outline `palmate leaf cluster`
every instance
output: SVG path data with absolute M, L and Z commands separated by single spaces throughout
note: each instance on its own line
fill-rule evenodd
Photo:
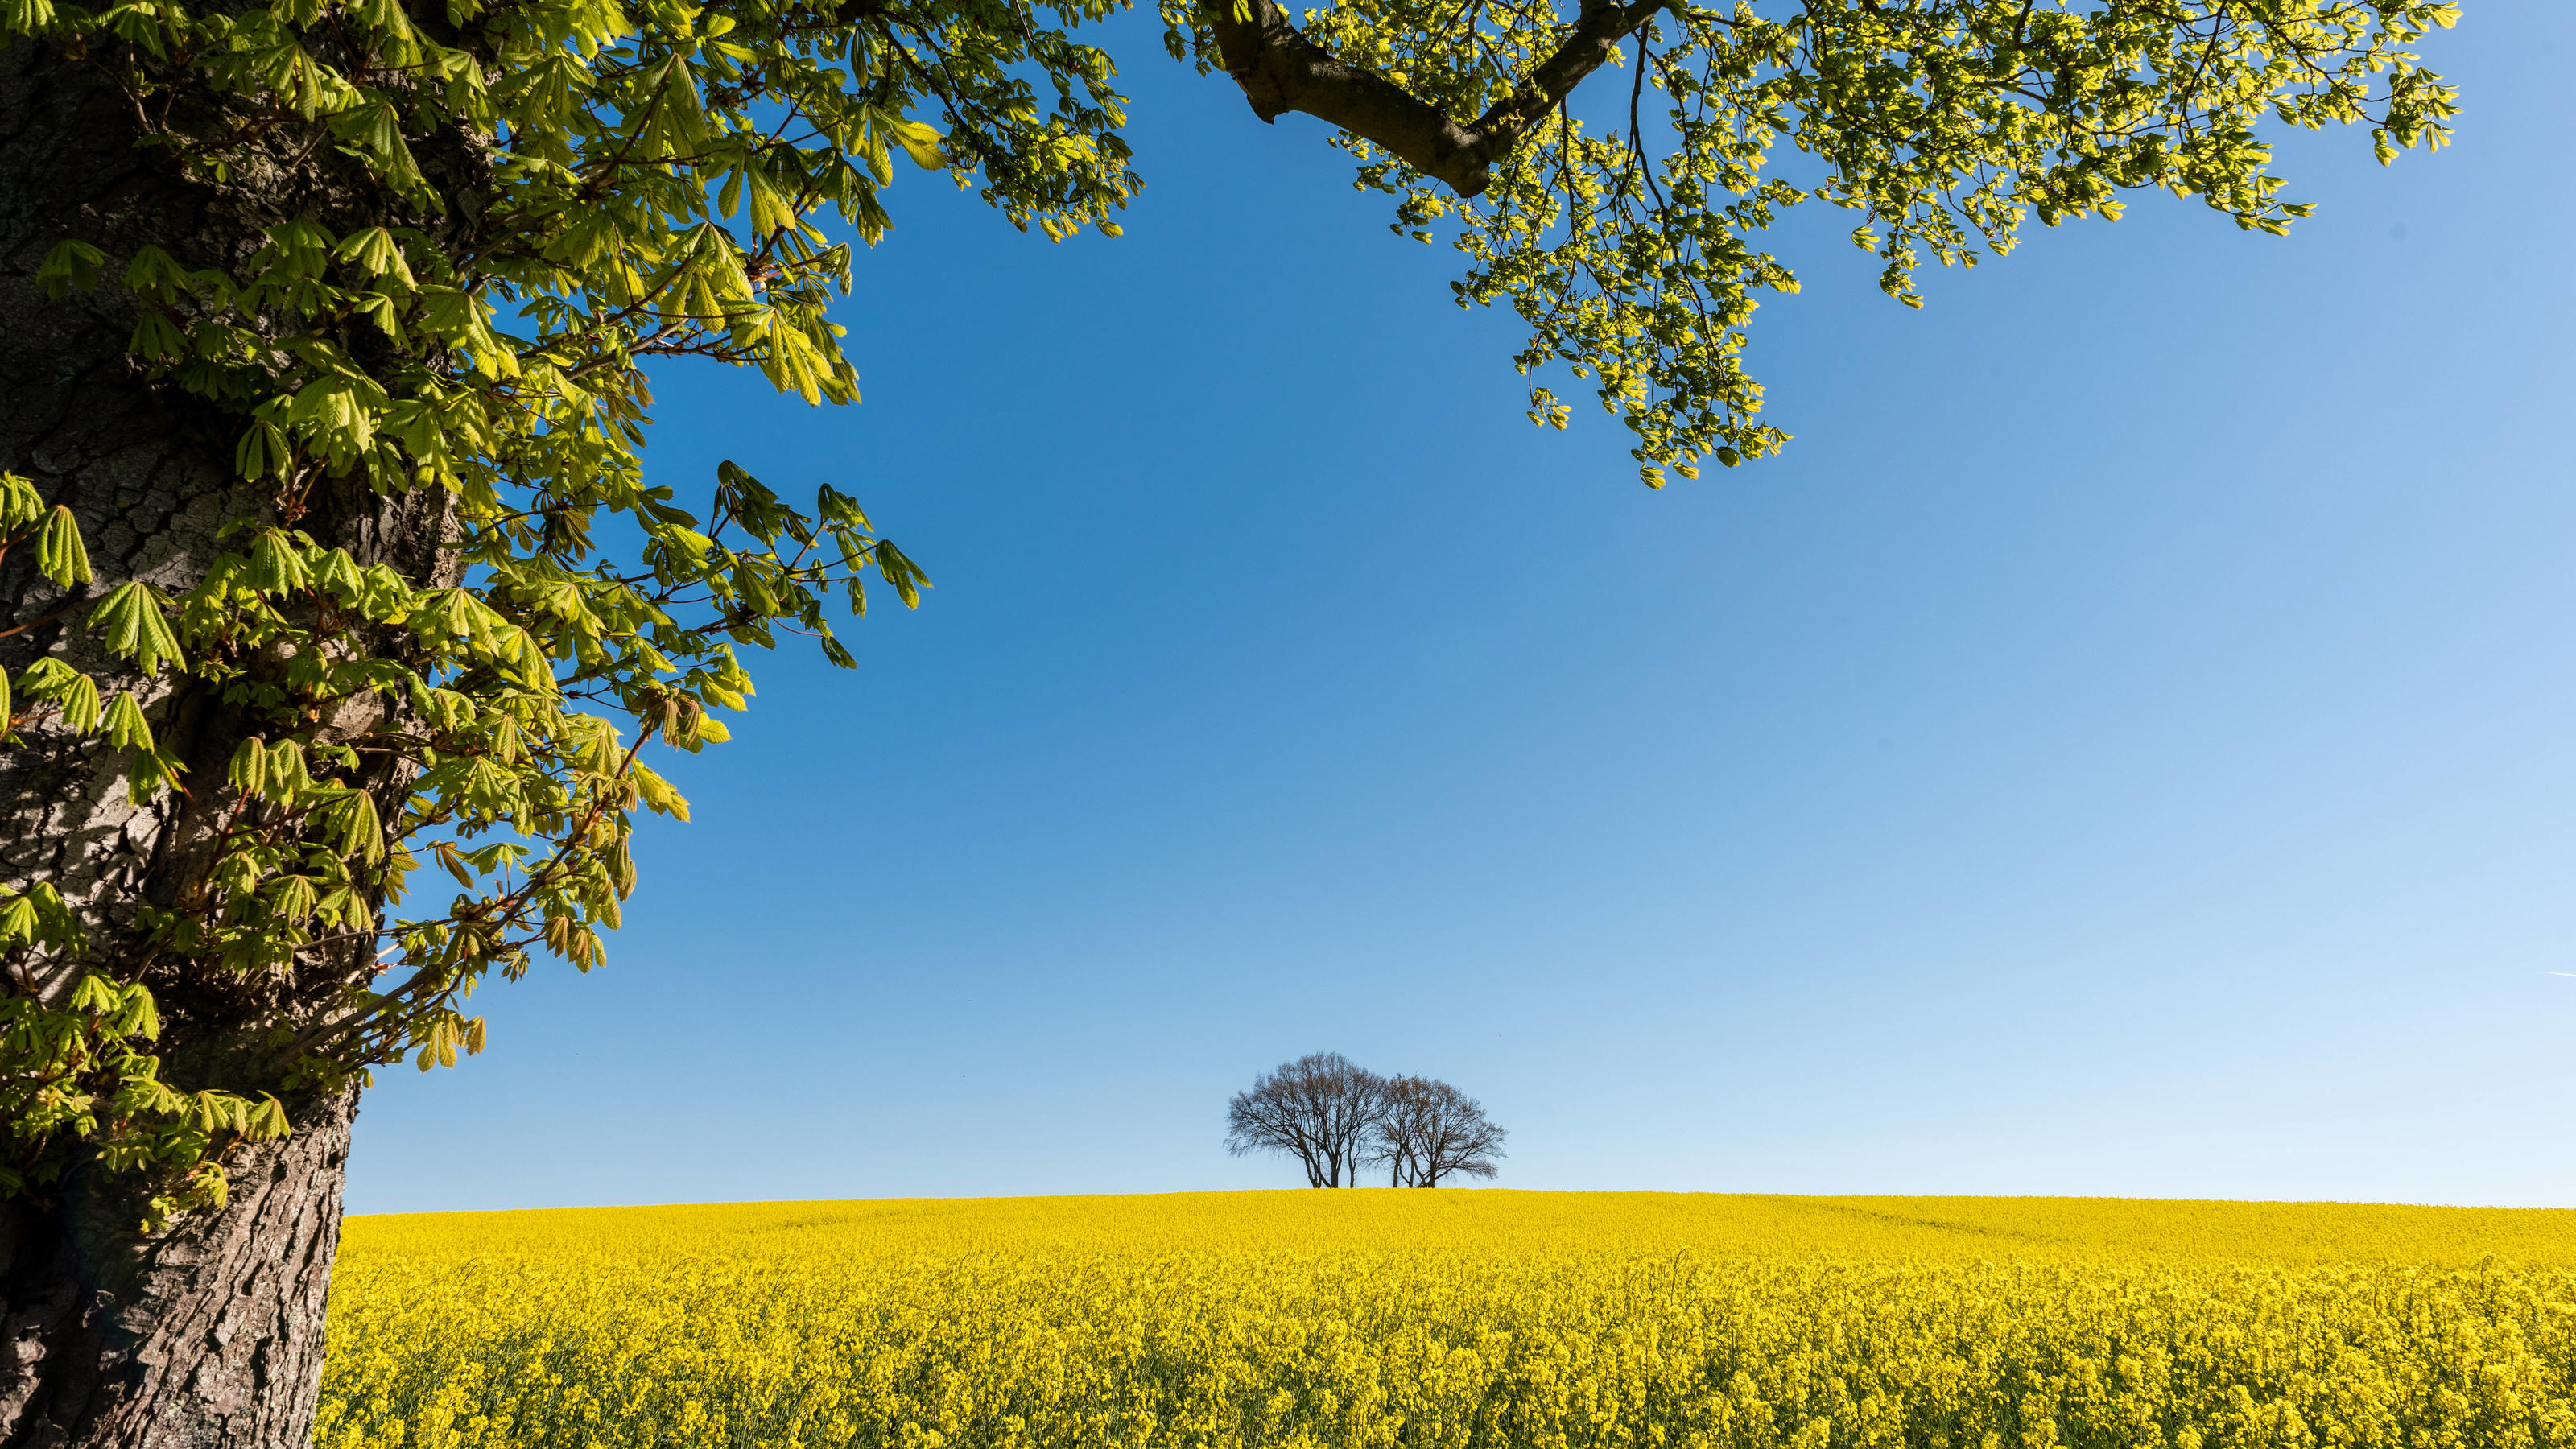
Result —
M 703 498 L 644 480 L 649 365 L 684 356 L 751 368 L 810 404 L 858 397 L 832 304 L 891 221 L 883 194 L 904 172 L 974 190 L 1023 230 L 1110 233 L 1136 186 L 1110 57 L 1073 36 L 1121 0 L 219 0 L 0 0 L 0 38 L 120 87 L 158 162 L 229 198 L 250 234 L 200 246 L 61 235 L 40 276 L 66 304 L 123 306 L 136 366 L 227 419 L 244 502 L 211 569 L 183 592 L 93 577 L 73 511 L 13 478 L 0 502 L 0 550 L 29 549 L 60 600 L 40 622 L 87 632 L 116 667 L 84 673 L 62 649 L 0 683 L 6 742 L 111 751 L 136 802 L 185 798 L 221 822 L 215 851 L 161 904 L 94 919 L 41 879 L 0 896 L 0 1087 L 8 1122 L 0 1192 L 42 1187 L 82 1150 L 164 1180 L 150 1217 L 220 1201 L 227 1148 L 287 1130 L 275 1098 L 406 1057 L 426 1069 L 482 1045 L 470 989 L 548 955 L 588 968 L 635 882 L 627 845 L 637 809 L 686 814 L 642 748 L 700 749 L 752 690 L 736 651 L 799 633 L 847 667 L 828 614 L 863 607 L 865 574 L 910 605 L 927 581 L 842 491 L 794 504 L 730 463 Z M 1397 197 L 1396 230 L 1461 248 L 1460 305 L 1510 304 L 1531 329 L 1518 357 L 1535 423 L 1567 425 L 1547 375 L 1570 368 L 1631 431 L 1646 482 L 1779 449 L 1741 350 L 1758 296 L 1798 285 L 1759 237 L 1786 209 L 1816 201 L 1851 210 L 1889 293 L 1909 303 L 1921 259 L 1968 264 L 2010 248 L 2023 221 L 2112 214 L 2141 187 L 2199 197 L 2246 227 L 2278 232 L 2304 210 L 2281 197 L 2261 123 L 2369 125 L 2382 153 L 2444 139 L 2454 97 L 2406 48 L 2455 13 L 2437 0 L 1680 0 L 1619 10 L 1617 63 L 1578 98 L 1545 91 L 1547 64 L 1609 0 L 1353 0 L 1304 14 L 1308 37 L 1461 122 L 1503 104 L 1524 117 L 1477 195 L 1452 195 L 1366 137 L 1342 134 L 1363 185 Z M 436 504 L 454 544 L 438 569 L 360 562 L 326 527 L 351 490 Z M 156 987 L 251 1004 L 230 1081 L 161 1082 Z M 220 779 L 162 748 L 154 725 L 183 679 L 254 723 Z M 1171 50 L 1210 63 L 1212 11 L 1162 0 Z
M 1887 295 L 1920 306 L 1913 276 L 1925 257 L 1963 266 L 2012 250 L 2023 222 L 2120 215 L 2125 193 L 2151 188 L 2200 199 L 2244 228 L 2279 233 L 2310 208 L 2284 199 L 2261 123 L 2367 125 L 2380 158 L 2446 140 L 2457 98 L 2409 49 L 2426 31 L 2454 24 L 2458 6 L 2438 0 L 1738 0 L 1732 4 L 1647 3 L 1613 74 L 1553 106 L 1479 196 L 1461 200 L 1381 146 L 1345 133 L 1336 141 L 1358 160 L 1360 183 L 1399 197 L 1395 230 L 1429 242 L 1445 230 L 1468 261 L 1459 305 L 1509 304 L 1531 330 L 1516 363 L 1530 381 L 1531 421 L 1565 427 L 1570 411 L 1538 375 L 1554 363 L 1593 383 L 1601 405 L 1632 430 L 1645 482 L 1777 452 L 1787 435 L 1761 419 L 1762 390 L 1741 364 L 1746 325 L 1762 292 L 1798 290 L 1794 274 L 1759 239 L 1787 208 L 1815 200 L 1858 213 L 1851 240 L 1878 256 Z M 1305 30 L 1340 58 L 1378 71 L 1461 119 L 1531 91 L 1531 76 L 1571 35 L 1575 17 L 1541 0 L 1347 0 L 1305 13 Z M 1216 49 L 1190 0 L 1162 0 L 1172 51 L 1210 61 Z
M 201 582 L 175 595 L 135 580 L 98 594 L 73 511 L 8 478 L 0 548 L 33 547 L 69 627 L 87 629 L 119 668 L 87 674 L 56 651 L 0 685 L 9 746 L 80 737 L 116 755 L 137 804 L 182 792 L 221 819 L 219 848 L 166 907 L 113 902 L 119 931 L 104 931 L 43 880 L 0 895 L 0 1093 L 8 1119 L 0 1191 L 41 1189 L 85 1147 L 108 1164 L 160 1175 L 147 1219 L 220 1202 L 228 1147 L 288 1130 L 275 1098 L 408 1056 L 425 1070 L 482 1047 L 483 1024 L 462 1009 L 476 981 L 550 955 L 588 969 L 635 882 L 627 841 L 638 808 L 686 818 L 686 801 L 640 757 L 648 737 L 690 752 L 727 735 L 712 711 L 743 709 L 753 688 L 734 651 L 800 633 L 847 668 L 828 613 L 863 611 L 872 580 L 910 606 L 928 581 L 847 495 L 827 485 L 800 507 L 728 462 L 701 514 L 642 477 L 651 361 L 687 355 L 753 368 L 807 403 L 855 400 L 857 379 L 826 306 L 852 286 L 851 253 L 820 221 L 873 243 L 890 224 L 879 194 L 905 169 L 973 186 L 1015 222 L 1060 237 L 1111 222 L 1133 189 L 1108 59 L 1061 29 L 1103 13 L 1099 1 L 872 5 L 300 0 L 245 6 L 139 0 L 102 9 L 19 0 L 0 7 L 0 41 L 40 41 L 45 64 L 95 67 L 125 91 L 168 161 L 216 192 L 250 190 L 285 212 L 229 257 L 60 237 L 40 277 L 59 299 L 122 289 L 136 318 L 130 353 L 152 376 L 238 420 L 233 463 L 249 500 Z M 366 564 L 305 528 L 335 488 L 438 500 L 454 545 L 433 578 Z M 160 1083 L 155 984 L 256 1003 L 232 1080 L 181 1093 Z M 220 779 L 159 748 L 149 721 L 182 678 L 255 722 Z

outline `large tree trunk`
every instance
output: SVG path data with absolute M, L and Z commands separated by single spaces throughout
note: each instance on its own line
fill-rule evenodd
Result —
M 261 982 L 222 978 L 136 952 L 136 909 L 171 903 L 206 866 L 224 793 L 225 763 L 253 723 L 191 680 L 138 681 L 78 628 L 86 606 L 42 624 L 68 602 L 17 548 L 0 564 L 0 630 L 0 666 L 15 672 L 49 651 L 98 677 L 103 692 L 134 688 L 161 745 L 187 764 L 190 792 L 129 804 L 121 752 L 34 727 L 0 754 L 0 888 L 51 882 L 89 925 L 89 952 L 38 983 L 50 999 L 93 966 L 150 985 L 162 1005 L 164 1080 L 182 1090 L 279 1091 L 295 1131 L 288 1141 L 233 1152 L 228 1207 L 186 1215 L 160 1236 L 138 1237 L 144 1187 L 86 1164 L 0 1209 L 0 1446 L 284 1446 L 306 1441 L 313 1416 L 355 1089 L 297 1096 L 275 1079 L 256 1034 L 308 1018 L 352 960 L 317 961 Z M 273 516 L 270 501 L 229 466 L 239 420 L 141 375 L 125 355 L 135 313 L 114 280 L 139 245 L 158 244 L 186 266 L 239 266 L 265 225 L 302 213 L 346 225 L 370 203 L 326 176 L 276 176 L 215 188 L 182 179 L 159 152 L 135 148 L 134 108 L 97 70 L 41 45 L 0 48 L 0 469 L 24 474 L 79 518 L 96 572 L 88 598 L 137 577 L 174 591 L 192 587 L 227 546 L 216 533 L 230 519 Z M 452 501 L 434 491 L 387 499 L 346 484 L 328 488 L 298 527 L 419 582 L 455 582 Z M 107 249 L 97 293 L 50 300 L 34 278 L 49 248 L 71 236 Z M 370 780 L 389 819 L 401 782 Z
M 328 1283 L 339 1236 L 343 1175 L 357 1095 L 353 1090 L 299 1104 L 293 1137 L 239 1154 L 231 1164 L 232 1200 L 221 1212 L 191 1216 L 149 1239 L 134 1232 L 139 1207 L 131 1185 L 77 1176 L 43 1206 L 24 1200 L 0 1206 L 0 1290 L 8 1312 L 0 1330 L 0 1441 L 12 1446 L 144 1446 L 166 1449 L 264 1449 L 307 1442 L 318 1396 Z

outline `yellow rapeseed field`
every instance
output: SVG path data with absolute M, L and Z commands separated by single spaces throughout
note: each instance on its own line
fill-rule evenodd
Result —
M 2239 1446 L 2576 1447 L 2576 1212 L 2058 1199 L 1839 1198 L 1377 1190 L 1081 1198 L 800 1203 L 378 1217 L 349 1222 L 334 1297 L 318 1449 L 883 1446 L 887 1449 L 1293 1446 L 2028 1449 L 2235 1449 Z

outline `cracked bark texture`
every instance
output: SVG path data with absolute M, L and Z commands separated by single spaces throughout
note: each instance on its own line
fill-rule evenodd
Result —
M 40 44 L 0 48 L 0 469 L 22 473 L 79 518 L 96 573 L 84 599 L 136 577 L 177 592 L 193 585 L 223 548 L 216 533 L 230 519 L 271 516 L 267 500 L 229 467 L 238 423 L 209 404 L 146 381 L 124 355 L 135 315 L 115 280 L 138 245 L 158 244 L 187 267 L 240 264 L 265 225 L 302 213 L 345 224 L 369 215 L 367 194 L 318 175 L 274 176 L 220 190 L 183 179 L 159 151 L 137 150 L 134 110 L 99 71 Z M 231 1200 L 148 1239 L 137 1234 L 145 1188 L 85 1162 L 32 1196 L 0 1204 L 0 1447 L 279 1446 L 306 1442 L 316 1402 L 329 1274 L 338 1240 L 343 1170 L 357 1093 L 282 1095 L 294 1130 L 287 1141 L 237 1150 L 227 1161 Z M 186 763 L 193 799 L 171 792 L 141 807 L 128 803 L 121 752 L 38 728 L 0 755 L 0 887 L 50 881 L 89 925 L 88 960 L 60 964 L 38 989 L 55 997 L 92 964 L 150 984 L 164 1013 L 163 1078 L 176 1088 L 276 1089 L 248 1042 L 256 1030 L 309 1016 L 322 980 L 349 972 L 345 960 L 267 982 L 210 979 L 180 963 L 141 960 L 131 923 L 139 904 L 171 902 L 210 859 L 226 761 L 251 726 L 207 687 L 167 678 L 146 686 L 90 642 L 75 611 L 0 641 L 0 664 L 15 672 L 49 651 L 98 678 L 103 695 L 134 687 L 160 743 Z M 421 582 L 454 582 L 453 511 L 442 493 L 387 498 L 344 484 L 328 487 L 300 528 Z M 20 548 L 0 563 L 0 629 L 31 624 L 69 603 Z M 72 236 L 109 253 L 96 293 L 50 300 L 34 278 L 49 248 Z M 377 779 L 380 811 L 397 802 L 400 781 Z
M 354 1089 L 297 1104 L 294 1136 L 238 1155 L 228 1164 L 233 1196 L 221 1212 L 194 1215 L 150 1239 L 135 1234 L 131 1193 L 74 1183 L 43 1205 L 20 1199 L 0 1209 L 0 1284 L 8 1310 L 0 1329 L 0 1421 L 12 1446 L 295 1446 L 308 1442 L 318 1396 L 328 1284 L 339 1238 L 343 1176 L 357 1094 Z

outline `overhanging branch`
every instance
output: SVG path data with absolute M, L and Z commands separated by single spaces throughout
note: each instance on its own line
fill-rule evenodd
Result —
M 1256 114 L 1267 122 L 1290 110 L 1310 114 L 1380 145 L 1407 163 L 1449 185 L 1461 198 L 1477 195 L 1489 185 L 1491 168 L 1548 112 L 1614 53 L 1619 43 L 1665 7 L 1666 0 L 1584 0 L 1572 33 L 1505 98 L 1465 126 L 1372 70 L 1341 61 L 1303 35 L 1273 0 L 1210 0 L 1202 10 L 1228 73 L 1241 85 Z

